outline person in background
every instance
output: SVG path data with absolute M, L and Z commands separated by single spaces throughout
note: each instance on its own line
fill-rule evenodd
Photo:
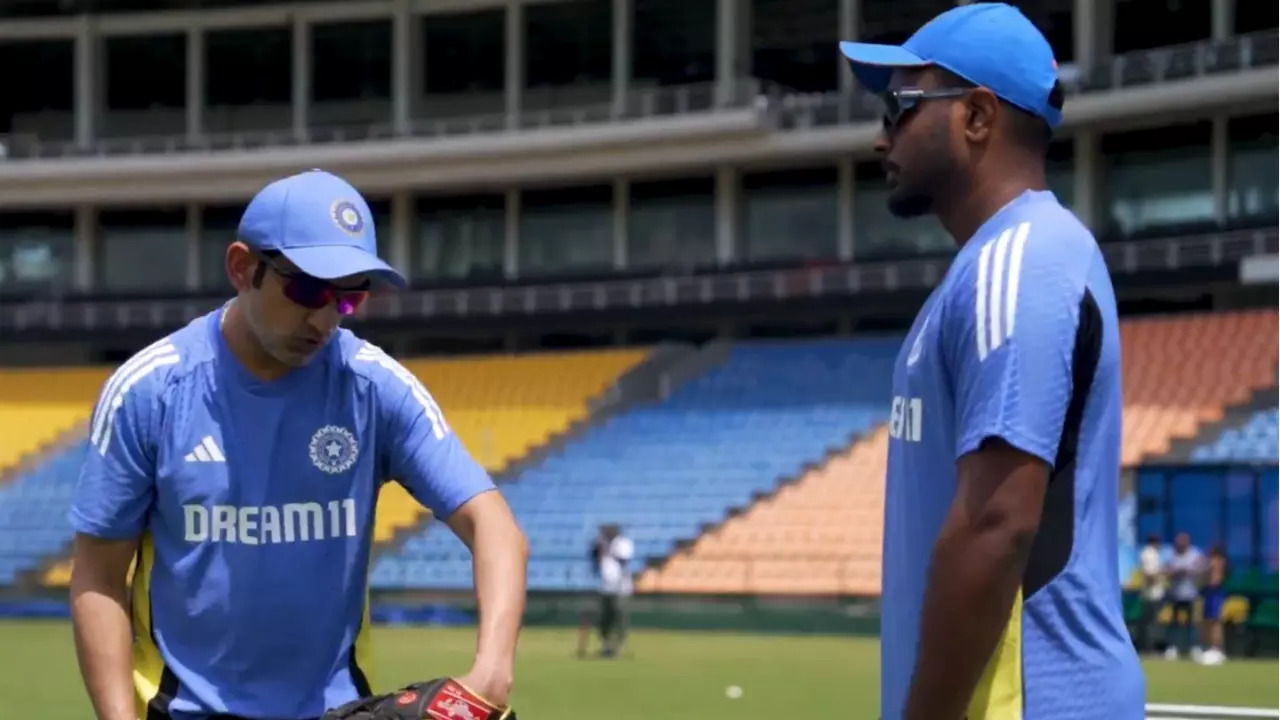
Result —
M 1203 602 L 1202 609 L 1201 638 L 1202 645 L 1207 648 L 1197 660 L 1206 665 L 1219 665 L 1226 661 L 1221 614 L 1226 597 L 1225 582 L 1229 571 L 1228 562 L 1222 544 L 1214 544 L 1208 558 L 1204 585 L 1201 592 Z
M 1152 651 L 1154 641 L 1152 630 L 1160 609 L 1163 605 L 1167 588 L 1167 579 L 1165 575 L 1161 557 L 1160 537 L 1153 533 L 1147 537 L 1147 543 L 1142 550 L 1139 557 L 1142 576 L 1141 604 L 1142 612 L 1137 634 L 1138 648 L 1141 652 Z
M 1174 551 L 1167 563 L 1165 570 L 1170 582 L 1169 598 L 1171 602 L 1171 641 L 1165 652 L 1165 659 L 1177 660 L 1183 652 L 1190 650 L 1193 658 L 1199 658 L 1200 650 L 1198 645 L 1193 645 L 1193 615 L 1195 601 L 1199 595 L 1199 582 L 1204 566 L 1203 552 L 1191 544 L 1189 536 L 1186 532 L 1180 532 L 1175 538 Z
M 599 576 L 600 612 L 598 627 L 602 644 L 601 656 L 606 657 L 616 657 L 621 650 L 627 632 L 627 600 L 633 592 L 632 580 L 628 565 L 634 554 L 634 543 L 623 534 L 619 525 L 612 523 L 602 526 L 593 549 L 593 555 Z

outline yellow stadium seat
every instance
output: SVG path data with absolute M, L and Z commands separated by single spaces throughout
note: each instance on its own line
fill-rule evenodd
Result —
M 17 465 L 24 457 L 38 452 L 89 420 L 98 394 L 110 371 L 104 368 L 49 368 L 43 369 L 9 368 L 0 370 L 0 425 L 4 430 L 4 442 L 0 444 L 0 471 Z
M 426 387 L 442 410 L 447 422 L 475 458 L 490 472 L 496 473 L 589 415 L 591 399 L 604 393 L 620 376 L 644 358 L 645 350 L 613 350 L 557 352 L 514 355 L 401 360 Z M 400 529 L 417 525 L 426 511 L 397 483 L 388 483 L 379 495 L 375 543 L 390 541 Z

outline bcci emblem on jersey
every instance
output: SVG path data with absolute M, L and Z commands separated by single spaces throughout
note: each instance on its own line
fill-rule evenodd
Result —
M 312 437 L 309 446 L 310 459 L 315 467 L 328 474 L 340 474 L 349 470 L 355 463 L 358 452 L 358 446 L 354 436 L 348 429 L 333 425 L 327 425 L 317 430 Z

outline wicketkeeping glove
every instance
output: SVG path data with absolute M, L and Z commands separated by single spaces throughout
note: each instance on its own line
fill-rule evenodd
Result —
M 451 678 L 438 678 L 428 681 L 409 685 L 394 692 L 360 699 L 327 711 L 320 720 L 517 720 L 514 711 L 507 707 L 497 707 Z

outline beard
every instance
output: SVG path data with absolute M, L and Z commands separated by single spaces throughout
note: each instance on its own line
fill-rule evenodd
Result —
M 893 216 L 902 219 L 908 219 L 931 214 L 933 207 L 933 198 L 931 194 L 924 192 L 913 192 L 906 188 L 901 188 L 891 193 L 887 202 L 888 209 Z

